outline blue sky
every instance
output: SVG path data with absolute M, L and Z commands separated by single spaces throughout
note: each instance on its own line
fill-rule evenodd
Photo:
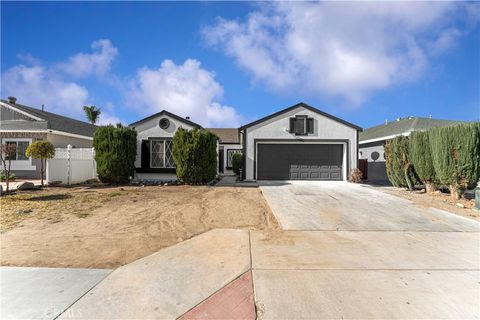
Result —
M 38 107 L 43 103 L 48 110 L 84 120 L 81 106 L 94 104 L 103 110 L 102 123 L 121 121 L 127 124 L 163 109 L 185 116 L 206 126 L 238 126 L 302 101 L 366 128 L 393 119 L 410 115 L 445 119 L 480 120 L 480 3 L 445 2 L 367 3 L 329 3 L 177 2 L 73 2 L 1 2 L 1 66 L 2 78 L 1 97 L 16 96 L 19 102 Z

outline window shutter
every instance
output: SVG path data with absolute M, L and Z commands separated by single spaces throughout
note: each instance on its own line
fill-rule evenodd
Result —
M 314 123 L 313 118 L 308 118 L 307 121 L 307 133 L 309 133 L 313 134 L 314 132 Z
M 294 133 L 295 131 L 295 118 L 291 117 L 293 118 L 288 119 L 290 120 L 289 123 L 289 131 L 290 133 Z
M 141 167 L 144 168 L 149 168 L 150 166 L 150 145 L 149 140 L 142 140 L 141 151 Z

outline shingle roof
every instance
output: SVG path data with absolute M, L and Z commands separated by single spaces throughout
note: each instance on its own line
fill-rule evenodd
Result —
M 359 138 L 360 144 L 362 141 L 375 140 L 380 140 L 386 137 L 399 135 L 408 132 L 416 131 L 420 131 L 435 127 L 441 126 L 445 126 L 463 123 L 463 121 L 442 120 L 436 119 L 425 118 L 417 117 L 409 117 L 407 118 L 401 119 L 384 124 L 376 126 L 366 129 L 359 134 Z
M 63 132 L 92 137 L 97 126 L 93 125 L 89 123 L 74 119 L 70 118 L 46 111 L 31 107 L 15 103 L 15 104 L 10 103 L 4 100 L 0 100 L 4 103 L 10 106 L 47 121 L 49 129 Z
M 239 132 L 238 128 L 207 128 L 205 129 L 217 135 L 220 140 L 220 143 L 234 143 L 239 144 L 240 142 L 239 136 Z

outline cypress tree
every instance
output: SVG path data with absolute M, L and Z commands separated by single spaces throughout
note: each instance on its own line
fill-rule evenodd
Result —
M 174 160 L 176 165 L 176 174 L 179 179 L 187 183 L 206 183 L 214 179 L 217 173 L 217 137 L 212 133 L 208 131 L 196 129 L 190 130 L 186 130 L 180 127 L 175 134 L 173 140 L 173 147 L 172 151 Z
M 124 127 L 114 127 L 110 125 L 97 128 L 94 135 L 93 143 L 95 150 L 95 158 L 97 165 L 97 171 L 99 178 L 102 182 L 120 183 L 127 182 L 129 178 L 134 175 L 135 167 L 136 148 L 137 132 L 132 129 Z
M 415 171 L 421 181 L 424 183 L 427 193 L 431 193 L 435 191 L 436 187 L 436 176 L 431 155 L 430 148 L 430 143 L 429 136 L 428 132 L 417 131 L 412 133 L 409 137 L 409 155 Z
M 403 136 L 399 136 L 387 142 L 385 146 L 385 152 L 387 171 L 387 175 L 391 183 L 396 187 L 408 187 L 409 190 L 413 190 L 414 185 L 417 180 L 413 167 L 409 157 L 409 148 L 408 137 Z
M 442 184 L 449 185 L 452 198 L 458 199 L 463 190 L 475 184 L 478 180 L 480 176 L 480 122 L 470 123 L 452 126 L 435 128 L 429 131 L 429 135 L 431 144 L 431 152 L 433 163 L 437 177 Z

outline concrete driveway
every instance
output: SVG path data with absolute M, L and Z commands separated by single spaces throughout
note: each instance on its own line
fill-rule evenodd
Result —
M 478 222 L 465 218 L 434 208 L 423 208 L 414 205 L 411 201 L 380 192 L 368 186 L 343 182 L 323 181 L 294 181 L 290 182 L 264 182 L 260 183 L 263 194 L 277 219 L 284 230 L 310 230 L 379 231 L 480 231 Z
M 305 319 L 355 318 L 384 319 L 454 318 L 461 319 L 480 318 L 480 226 L 478 222 L 436 209 L 416 207 L 409 201 L 379 192 L 369 187 L 341 182 L 293 182 L 279 183 L 265 182 L 260 184 L 264 195 L 284 230 L 275 235 L 251 232 L 252 254 L 252 265 L 256 302 L 263 312 L 262 317 L 268 319 L 300 318 Z

